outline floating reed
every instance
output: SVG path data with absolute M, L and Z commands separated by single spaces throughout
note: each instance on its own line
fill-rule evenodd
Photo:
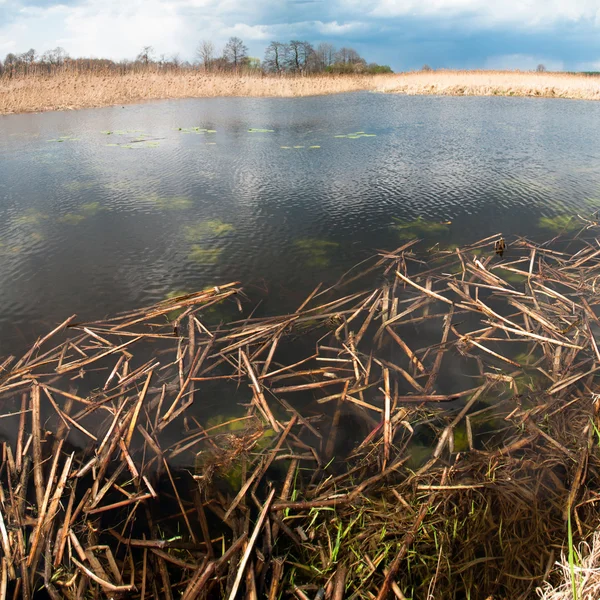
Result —
M 78 324 L 73 316 L 40 340 L 20 359 L 10 357 L 2 363 L 0 386 L 5 430 L 15 434 L 3 443 L 0 471 L 1 598 L 33 598 L 42 585 L 51 598 L 298 598 L 530 598 L 543 582 L 562 584 L 553 566 L 567 548 L 567 522 L 577 542 L 591 537 L 598 528 L 599 408 L 595 376 L 600 367 L 597 341 L 600 258 L 595 221 L 583 221 L 581 234 L 574 240 L 555 239 L 552 247 L 520 239 L 511 241 L 502 259 L 493 251 L 498 235 L 457 250 L 417 254 L 414 240 L 349 272 L 332 289 L 316 289 L 293 314 L 208 324 L 209 309 L 230 304 L 242 311 L 247 300 L 236 283 L 179 297 L 105 321 Z M 230 396 L 241 410 L 211 421 L 208 406 L 223 405 Z

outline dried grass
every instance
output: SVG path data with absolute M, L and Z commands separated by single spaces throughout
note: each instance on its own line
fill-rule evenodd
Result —
M 39 74 L 13 78 L 0 78 L 0 114 L 78 109 L 143 102 L 148 100 L 201 97 L 299 97 L 359 91 L 369 91 L 417 95 L 518 96 L 551 97 L 593 100 L 600 100 L 600 77 L 575 74 L 491 71 L 441 71 L 378 75 L 319 75 L 304 77 L 245 74 L 209 74 L 191 71 L 144 71 L 124 74 L 111 73 L 63 72 L 51 76 Z
M 499 71 L 431 71 L 400 74 L 392 81 L 386 82 L 378 89 L 385 92 L 412 95 L 430 94 L 434 95 L 487 96 L 515 96 L 548 97 L 591 100 L 600 100 L 600 77 L 582 74 Z
M 574 567 L 575 579 L 575 588 L 578 600 L 595 600 L 600 597 L 600 532 L 596 532 L 593 536 L 591 544 L 583 542 L 577 551 L 577 563 Z M 571 569 L 567 557 L 563 553 L 553 575 L 562 581 L 555 586 L 547 581 L 537 592 L 541 600 L 573 600 L 573 583 L 571 575 Z
M 348 75 L 343 76 L 285 77 L 225 74 L 207 74 L 200 72 L 181 71 L 177 72 L 145 72 L 124 74 L 62 73 L 51 76 L 35 75 L 12 79 L 0 79 L 0 114 L 57 110 L 66 110 L 136 103 L 149 100 L 200 97 L 295 97 L 330 94 L 366 90 L 373 90 L 390 84 L 389 75 L 375 76 Z

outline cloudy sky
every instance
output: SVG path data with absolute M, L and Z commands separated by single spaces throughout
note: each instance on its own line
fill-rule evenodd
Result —
M 265 46 L 272 40 L 305 39 L 315 43 L 323 41 L 354 47 L 368 60 L 390 65 L 395 70 L 420 68 L 425 62 L 436 68 L 503 68 L 530 69 L 541 63 L 554 70 L 600 70 L 600 0 L 252 0 L 76 0 L 0 0 L 0 58 L 9 52 L 19 53 L 34 47 L 39 52 L 60 45 L 72 56 L 110 57 L 114 59 L 133 58 L 144 45 L 153 45 L 157 55 L 178 55 L 184 59 L 194 59 L 196 46 L 201 39 L 211 39 L 220 50 L 228 37 L 235 35 L 245 40 L 251 55 L 262 58 Z

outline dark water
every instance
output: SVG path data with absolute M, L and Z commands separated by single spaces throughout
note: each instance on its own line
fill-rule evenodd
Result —
M 164 299 L 169 294 L 233 280 L 243 281 L 249 293 L 269 294 L 265 310 L 275 312 L 292 308 L 321 280 L 331 281 L 352 264 L 381 248 L 393 248 L 409 235 L 425 235 L 430 243 L 450 244 L 472 241 L 497 232 L 547 238 L 553 231 L 544 218 L 600 209 L 600 103 L 537 99 L 408 97 L 361 94 L 299 99 L 194 99 L 90 110 L 0 117 L 0 355 L 18 353 L 38 335 L 75 312 L 83 319 L 97 318 Z M 399 220 L 406 226 L 399 231 L 390 226 Z M 363 131 L 353 137 L 335 137 Z

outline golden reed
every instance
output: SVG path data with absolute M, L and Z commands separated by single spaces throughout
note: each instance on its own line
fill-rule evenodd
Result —
M 0 79 L 0 114 L 74 109 L 136 103 L 148 100 L 177 98 L 238 96 L 247 97 L 297 97 L 359 91 L 370 91 L 416 95 L 430 94 L 441 95 L 485 95 L 553 97 L 592 100 L 600 100 L 600 77 L 565 73 L 506 72 L 498 71 L 438 71 L 377 75 L 319 75 L 302 77 L 286 76 L 264 76 L 253 74 L 211 74 L 184 70 L 168 72 L 150 71 L 126 73 L 67 72 L 48 75 L 37 74 Z

